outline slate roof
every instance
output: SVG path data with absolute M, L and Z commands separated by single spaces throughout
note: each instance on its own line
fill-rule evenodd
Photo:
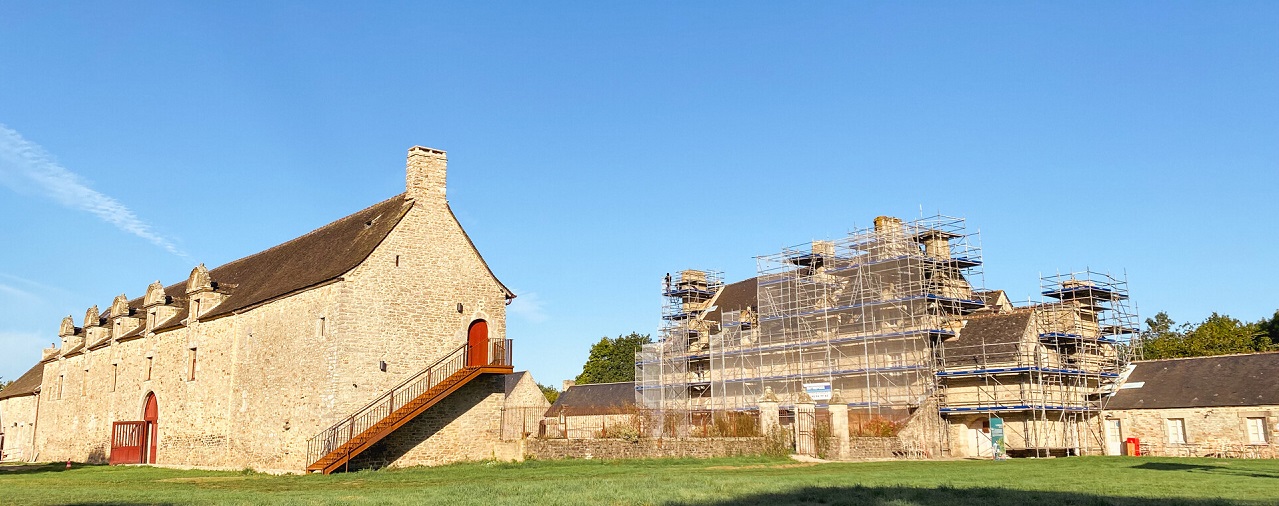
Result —
M 1134 362 L 1135 368 L 1126 379 L 1124 385 L 1107 401 L 1107 410 L 1279 405 L 1279 352 L 1263 353 L 1142 361 Z M 1130 388 L 1140 383 L 1140 388 Z
M 217 292 L 227 294 L 226 299 L 200 318 L 206 320 L 228 315 L 283 296 L 319 285 L 338 278 L 364 261 L 389 234 L 413 206 L 413 202 L 401 194 L 319 228 L 309 233 L 258 253 L 241 258 L 210 270 L 209 274 Z M 187 313 L 184 309 L 187 305 L 186 280 L 164 288 L 169 304 L 179 308 L 178 314 L 155 325 L 154 332 L 161 332 L 182 327 Z M 130 313 L 139 313 L 145 297 L 139 297 L 129 301 Z M 514 294 L 498 280 L 499 286 L 507 296 L 513 298 Z M 469 245 L 474 249 L 474 244 L 463 231 Z M 103 314 L 103 321 L 110 317 L 109 311 Z M 484 262 L 485 268 L 492 272 Z
M 38 363 L 2 390 L 0 390 L 0 399 L 4 399 L 26 395 L 33 395 L 38 391 L 41 385 L 43 376 L 44 362 Z
M 946 364 L 946 368 L 962 368 L 966 366 L 982 365 L 983 355 L 1000 360 L 1005 360 L 1017 352 L 1022 338 L 1030 322 L 1033 310 L 1026 308 L 1002 314 L 984 314 L 967 316 L 967 323 L 960 332 L 957 340 L 944 343 Z M 984 342 L 985 346 L 977 346 Z
M 567 416 L 620 414 L 635 406 L 635 386 L 634 382 L 611 383 L 578 385 L 573 386 L 561 393 L 554 404 L 546 411 L 545 416 L 550 417 L 558 417 L 561 412 Z
M 504 383 L 504 392 L 506 396 L 510 396 L 521 380 L 530 373 L 527 371 L 518 371 L 510 374 L 503 375 Z
M 721 321 L 721 312 L 725 310 L 732 311 L 744 309 L 748 307 L 753 308 L 757 307 L 757 278 L 751 278 L 726 285 L 716 302 L 716 309 L 706 313 L 705 320 L 717 323 Z

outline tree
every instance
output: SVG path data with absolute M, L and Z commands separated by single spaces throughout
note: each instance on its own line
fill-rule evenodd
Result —
M 537 385 L 549 402 L 553 404 L 558 398 L 560 391 L 553 386 L 545 385 L 538 383 Z
M 1186 335 L 1186 339 L 1188 356 L 1205 356 L 1242 353 L 1249 353 L 1259 351 L 1256 347 L 1259 330 L 1258 323 L 1245 323 L 1225 315 L 1220 315 L 1214 312 L 1211 316 Z
M 634 381 L 635 355 L 643 345 L 652 342 L 650 335 L 643 335 L 634 332 L 630 334 L 612 339 L 605 337 L 592 346 L 588 359 L 584 365 L 582 372 L 574 381 L 578 384 L 589 384 Z
M 3 377 L 0 377 L 0 391 L 3 391 L 9 384 L 13 383 L 13 380 L 7 381 L 4 380 Z
M 1265 351 L 1272 349 L 1271 341 L 1267 333 L 1268 326 L 1273 320 L 1264 320 L 1254 323 L 1246 323 L 1228 316 L 1215 313 L 1197 325 L 1183 324 L 1179 326 L 1164 312 L 1160 312 L 1154 318 L 1146 320 L 1147 330 L 1141 334 L 1144 359 L 1157 359 L 1207 356 Z
M 1259 351 L 1270 351 L 1279 349 L 1279 310 L 1276 310 L 1272 318 L 1260 320 L 1257 324 L 1259 332 L 1257 336 L 1255 348 Z
M 1176 322 L 1169 317 L 1167 313 L 1161 311 L 1153 317 L 1146 320 L 1147 330 L 1141 333 L 1140 338 L 1144 359 L 1161 359 L 1187 356 L 1185 352 L 1185 331 L 1189 324 L 1184 324 L 1180 327 L 1181 331 L 1175 330 Z

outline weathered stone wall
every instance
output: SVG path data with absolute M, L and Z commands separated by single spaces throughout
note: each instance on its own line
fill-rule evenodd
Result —
M 1182 456 L 1222 456 L 1246 450 L 1258 452 L 1262 456 L 1275 457 L 1279 439 L 1279 406 L 1265 406 L 1165 409 L 1118 410 L 1105 412 L 1105 418 L 1119 419 L 1120 425 L 1119 441 L 1129 438 L 1139 438 L 1142 446 L 1155 455 Z M 1256 445 L 1250 443 L 1247 430 L 1246 421 L 1250 417 L 1265 418 L 1266 444 Z M 1169 438 L 1167 424 L 1168 419 L 1184 419 L 1187 445 L 1174 444 Z
M 625 459 L 648 458 L 689 457 L 701 458 L 756 455 L 764 453 L 764 437 L 743 438 L 642 439 L 635 442 L 619 439 L 528 439 L 526 450 L 530 457 L 545 460 L 570 458 L 591 459 Z
M 936 399 L 931 397 L 915 410 L 897 436 L 904 450 L 929 458 L 944 456 L 949 432 L 945 419 L 939 413 Z
M 531 374 L 523 374 L 518 383 L 507 394 L 502 410 L 502 423 L 501 438 L 508 441 L 521 439 L 527 435 L 532 436 L 538 436 L 545 412 L 549 409 L 550 403 L 537 385 Z
M 471 321 L 486 319 L 491 338 L 505 337 L 505 292 L 474 249 L 443 198 L 443 152 L 432 152 L 439 162 L 416 172 L 411 154 L 408 181 L 414 204 L 396 227 L 364 262 L 334 281 L 232 315 L 131 339 L 107 339 L 104 346 L 66 356 L 81 338 L 68 339 L 61 350 L 46 350 L 37 444 L 42 459 L 102 462 L 108 457 L 112 421 L 142 420 L 144 398 L 154 392 L 159 404 L 157 463 L 299 471 L 306 466 L 306 440 L 464 343 Z M 415 446 L 400 439 L 399 446 L 413 446 L 403 460 L 391 459 L 393 466 L 487 458 L 499 436 L 503 388 L 492 392 L 486 387 L 471 386 L 434 408 L 410 434 L 438 438 Z M 90 345 L 96 345 L 105 329 L 88 328 Z M 195 380 L 190 379 L 190 352 L 196 350 Z M 454 420 L 438 430 L 427 430 L 442 417 Z
M 461 388 L 355 458 L 351 464 L 352 469 L 365 468 L 427 466 L 469 460 L 495 459 L 496 445 L 499 441 L 500 421 L 499 416 L 504 398 L 504 388 L 501 375 L 484 375 Z
M 894 437 L 852 437 L 850 441 L 849 450 L 846 455 L 831 457 L 846 460 L 893 458 L 902 458 L 913 455 L 908 453 L 901 439 Z M 837 448 L 837 443 L 832 439 L 829 448 Z
M 145 397 L 153 392 L 159 406 L 157 463 L 274 469 L 301 469 L 305 440 L 319 430 L 319 417 L 332 405 L 323 403 L 329 385 L 322 371 L 329 358 L 338 356 L 341 349 L 326 345 L 314 324 L 320 316 L 334 313 L 337 284 L 330 284 L 275 301 L 244 313 L 137 338 L 113 342 L 106 346 L 46 363 L 43 383 L 49 392 L 41 398 L 39 445 L 43 459 L 100 462 L 109 455 L 111 422 L 142 420 Z M 190 349 L 196 349 L 196 379 L 190 380 Z M 147 379 L 148 360 L 152 371 Z
M 335 397 L 330 422 L 363 405 L 380 393 L 436 361 L 466 342 L 468 328 L 474 320 L 486 320 L 491 338 L 505 337 L 505 295 L 496 279 L 490 275 L 481 258 L 471 246 L 464 232 L 443 200 L 420 199 L 391 233 L 367 260 L 344 277 L 339 298 L 340 317 L 332 322 L 343 352 L 339 360 L 331 364 Z M 381 373 L 378 367 L 383 360 L 387 365 L 387 373 Z
M 1091 416 L 1079 415 L 1078 419 L 1064 419 L 1059 415 L 1052 419 L 1036 419 L 1027 413 L 1000 413 L 1004 422 L 1005 438 L 1005 448 L 1014 452 L 1030 449 L 1053 449 L 1055 456 L 1068 450 L 1072 453 L 1087 454 L 1102 454 L 1098 418 L 1095 413 Z M 950 455 L 958 457 L 982 457 L 990 455 L 989 432 L 985 427 L 988 422 L 988 415 L 984 414 L 948 416 Z
M 32 455 L 35 415 L 35 410 L 37 399 L 37 395 L 22 395 L 0 400 L 0 432 L 4 435 L 3 447 L 0 447 L 0 461 L 20 461 L 30 459 Z

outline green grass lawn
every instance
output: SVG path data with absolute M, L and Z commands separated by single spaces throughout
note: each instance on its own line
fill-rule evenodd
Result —
M 0 466 L 0 503 L 28 505 L 55 504 L 603 504 L 720 504 L 1019 505 L 1023 504 L 1138 505 L 1279 504 L 1279 461 L 1100 457 L 1062 459 L 993 461 L 927 461 L 803 464 L 784 459 L 758 458 L 606 461 L 598 460 L 537 461 L 518 463 L 471 463 L 432 468 L 374 471 L 330 475 L 272 476 L 264 474 L 80 465 L 67 471 L 62 464 L 34 467 Z

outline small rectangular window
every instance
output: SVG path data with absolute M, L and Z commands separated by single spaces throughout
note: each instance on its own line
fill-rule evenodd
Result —
M 82 396 L 87 396 L 87 386 L 89 373 L 89 369 L 85 369 L 82 376 L 81 389 Z
M 117 390 L 118 384 L 118 368 L 119 370 L 118 364 L 112 364 L 112 374 L 111 391 L 113 392 Z
M 1248 442 L 1251 444 L 1267 444 L 1266 417 L 1250 417 L 1246 419 Z
M 153 357 L 146 357 L 145 372 L 145 380 L 149 382 L 152 378 L 153 362 Z
M 400 265 L 400 255 L 395 255 L 395 267 L 399 267 Z
M 324 337 L 326 330 L 326 317 L 319 317 L 317 321 L 316 332 L 317 330 L 317 337 Z
M 1187 443 L 1185 420 L 1183 419 L 1167 419 L 1167 434 L 1169 444 L 1185 444 Z
M 192 347 L 189 351 L 189 362 L 188 381 L 194 381 L 196 378 L 197 356 L 197 349 Z
M 192 316 L 195 318 L 199 318 L 200 314 L 201 301 L 199 299 L 195 299 L 193 305 L 193 312 Z
M 58 400 L 62 399 L 62 393 L 65 380 L 65 375 L 60 375 L 58 379 L 58 383 L 57 387 L 56 398 Z

